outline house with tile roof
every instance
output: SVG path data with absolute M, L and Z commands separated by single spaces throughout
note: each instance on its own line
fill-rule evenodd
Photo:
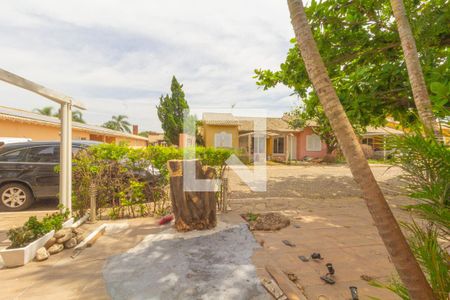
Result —
M 217 147 L 232 148 L 238 150 L 245 156 L 251 158 L 256 157 L 283 162 L 291 160 L 301 160 L 307 157 L 320 158 L 326 155 L 326 146 L 314 132 L 310 126 L 302 129 L 292 129 L 284 118 L 275 118 L 249 117 L 235 116 L 229 113 L 204 113 L 202 120 L 202 131 L 206 147 Z
M 0 106 L 0 137 L 26 138 L 35 141 L 39 141 L 60 140 L 60 122 L 59 118 L 43 115 L 28 111 L 8 107 Z M 144 147 L 148 145 L 148 138 L 137 135 L 138 128 L 135 125 L 133 134 L 109 129 L 99 126 L 75 122 L 72 122 L 72 136 L 73 140 L 90 140 L 108 143 L 114 143 L 125 142 L 134 147 Z
M 313 130 L 316 125 L 314 122 L 308 122 L 304 128 L 298 129 L 291 128 L 285 117 L 277 118 L 247 117 L 235 116 L 230 113 L 204 113 L 202 120 L 203 125 L 200 131 L 203 135 L 206 147 L 217 147 L 237 149 L 244 156 L 251 158 L 264 159 L 285 162 L 292 160 L 303 160 L 307 158 L 323 158 L 327 153 L 327 146 Z M 369 145 L 373 148 L 378 158 L 383 158 L 386 153 L 385 137 L 394 134 L 404 134 L 401 131 L 386 127 L 378 128 L 368 127 L 366 133 L 361 136 L 361 143 Z

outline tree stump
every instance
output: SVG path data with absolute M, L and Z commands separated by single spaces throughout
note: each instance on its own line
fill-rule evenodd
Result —
M 170 194 L 172 205 L 172 210 L 175 220 L 175 227 L 177 231 L 203 230 L 213 228 L 217 225 L 216 212 L 216 199 L 214 190 L 210 192 L 200 191 L 185 191 L 183 179 L 184 174 L 183 169 L 183 160 L 171 160 L 167 163 L 170 176 Z M 196 179 L 216 179 L 216 174 L 215 169 L 208 167 L 202 167 L 200 160 L 187 160 L 185 161 L 192 169 L 195 165 L 195 173 Z

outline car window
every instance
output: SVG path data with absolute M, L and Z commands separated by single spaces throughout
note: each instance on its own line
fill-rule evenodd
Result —
M 44 146 L 42 147 L 36 147 L 30 148 L 26 156 L 25 162 L 38 162 L 55 163 L 59 162 L 59 146 Z
M 9 152 L 8 152 L 0 156 L 0 161 L 3 162 L 19 162 L 23 161 L 24 158 L 27 151 L 27 149 L 21 149 Z

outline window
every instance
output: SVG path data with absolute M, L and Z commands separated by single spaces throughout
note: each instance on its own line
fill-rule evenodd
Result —
M 228 148 L 232 148 L 232 135 L 231 133 L 223 132 L 219 132 L 221 133 L 216 133 L 214 137 L 215 137 L 214 146 L 217 148 L 222 148 L 220 147 Z
M 276 154 L 284 154 L 284 137 L 275 137 L 273 141 L 273 153 Z
M 44 147 L 38 147 L 30 148 L 26 156 L 26 157 L 25 161 L 30 162 L 38 162 L 51 163 L 55 163 L 59 162 L 59 151 L 60 153 L 59 147 L 51 146 L 46 146 Z
M 6 153 L 5 154 L 0 156 L 0 161 L 3 162 L 19 162 L 23 161 L 23 159 L 27 150 L 28 149 L 19 149 L 21 150 L 17 150 Z
M 322 150 L 322 144 L 319 136 L 315 134 L 311 134 L 313 135 L 307 135 L 306 138 L 306 150 L 308 151 L 317 152 Z
M 365 144 L 371 146 L 373 149 L 374 143 L 374 142 L 373 138 L 363 138 L 362 140 L 362 144 Z

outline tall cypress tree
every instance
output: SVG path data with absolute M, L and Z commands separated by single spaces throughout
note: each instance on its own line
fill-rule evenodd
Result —
M 188 103 L 185 98 L 185 95 L 182 89 L 183 85 L 178 82 L 174 75 L 171 84 L 171 95 L 161 95 L 160 99 L 160 103 L 157 107 L 158 118 L 160 119 L 164 133 L 166 142 L 170 144 L 177 145 L 179 144 L 179 134 L 183 132 L 183 127 L 184 111 L 189 109 Z

